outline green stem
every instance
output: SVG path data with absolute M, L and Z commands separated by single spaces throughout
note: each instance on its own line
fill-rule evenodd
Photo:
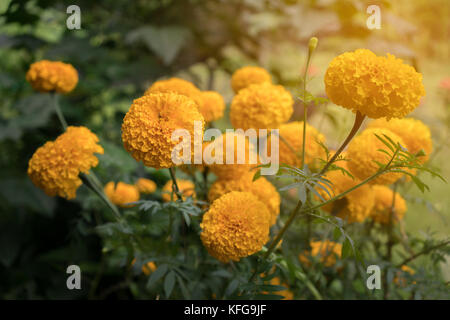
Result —
M 173 183 L 172 185 L 172 189 L 173 191 L 176 195 L 178 199 L 182 200 L 182 195 L 176 179 L 175 170 L 176 169 L 172 168 L 173 167 L 169 168 L 170 175 Z
M 64 117 L 59 104 L 58 97 L 59 97 L 57 93 L 52 93 L 51 95 L 55 111 L 62 126 L 64 132 L 67 128 L 67 123 Z
M 345 140 L 336 152 L 323 168 L 320 173 L 320 175 L 324 174 L 332 163 L 333 163 L 348 144 L 356 134 L 362 124 L 364 119 L 365 119 L 365 115 L 361 114 L 358 110 L 356 113 L 354 124 L 349 134 Z
M 304 109 L 303 122 L 303 127 L 302 148 L 302 169 L 304 169 L 305 163 L 305 154 L 306 132 L 307 112 L 306 95 L 306 91 L 307 73 L 309 66 L 312 52 L 309 49 L 307 59 L 304 71 L 303 80 L 303 105 Z
M 118 209 L 109 199 L 104 193 L 103 191 L 98 188 L 89 175 L 84 173 L 80 173 L 80 177 L 83 182 L 90 189 L 100 197 L 107 206 L 111 209 L 115 216 L 118 221 L 121 222 L 122 218 Z

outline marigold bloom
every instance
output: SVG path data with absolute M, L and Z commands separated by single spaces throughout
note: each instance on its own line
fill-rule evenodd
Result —
M 154 262 L 148 262 L 142 266 L 142 272 L 147 276 L 148 276 L 158 268 Z
M 270 284 L 272 285 L 276 285 L 285 287 L 286 289 L 281 291 L 271 292 L 271 294 L 273 294 L 280 295 L 284 297 L 282 300 L 293 300 L 294 296 L 293 292 L 290 289 L 289 291 L 289 286 L 285 283 L 281 283 L 281 281 L 279 277 L 275 277 L 270 280 Z M 268 292 L 266 292 L 264 293 L 268 294 Z
M 347 194 L 343 197 L 329 204 L 321 207 L 326 211 L 343 219 L 351 223 L 364 221 L 369 216 L 374 205 L 375 197 L 374 191 L 372 189 L 369 185 L 365 184 Z M 353 187 L 361 182 L 359 179 L 353 179 L 339 170 L 326 172 L 325 178 L 331 181 L 333 185 L 330 194 L 333 196 L 337 195 Z M 322 197 L 327 200 L 329 199 L 329 195 L 325 191 L 318 187 L 317 190 Z M 346 164 L 339 164 L 341 167 L 346 168 Z
M 57 61 L 42 60 L 32 64 L 29 69 L 26 75 L 26 80 L 30 83 L 34 90 L 42 92 L 49 92 L 68 93 L 74 89 L 78 82 L 78 74 L 76 70 L 72 65 Z
M 90 168 L 97 166 L 98 160 L 94 153 L 103 154 L 104 150 L 98 143 L 98 137 L 86 127 L 77 127 L 69 126 L 65 133 L 61 134 L 54 142 L 46 142 L 42 147 L 38 148 L 29 161 L 28 174 L 33 183 L 44 191 L 47 195 L 52 196 L 58 195 L 67 199 L 75 198 L 77 189 L 83 183 L 79 177 L 79 172 L 89 173 Z
M 262 202 L 267 206 L 271 214 L 270 221 L 270 226 L 275 223 L 280 211 L 280 203 L 281 201 L 280 196 L 276 189 L 268 180 L 263 177 L 253 181 L 253 173 L 249 173 L 231 180 L 227 179 L 221 180 L 217 180 L 210 188 L 208 195 L 208 199 L 212 202 L 227 193 L 234 191 L 249 192 L 253 194 Z
M 203 116 L 206 122 L 210 122 L 218 119 L 222 117 L 224 113 L 225 107 L 225 102 L 222 96 L 218 92 L 212 91 L 205 91 L 201 93 L 201 98 L 203 102 L 199 107 L 199 111 Z
M 312 257 L 320 256 L 320 262 L 327 267 L 333 266 L 337 261 L 336 257 L 340 258 L 342 250 L 342 244 L 338 243 L 328 240 L 322 241 L 310 241 L 311 251 L 309 252 L 304 252 L 299 255 L 299 261 L 309 266 L 311 263 L 307 256 L 314 256 Z
M 390 217 L 392 211 L 392 223 L 395 223 L 403 219 L 405 213 L 407 209 L 406 203 L 403 197 L 398 193 L 395 194 L 394 208 L 392 208 L 394 192 L 389 188 L 385 186 L 381 185 L 374 185 L 373 188 L 375 195 L 375 205 L 370 215 L 373 220 L 381 224 L 389 224 L 391 220 Z
M 388 150 L 388 147 L 379 140 L 375 135 L 376 134 L 384 139 L 386 138 L 382 135 L 387 135 L 395 142 L 405 147 L 406 145 L 403 140 L 397 135 L 388 129 L 380 128 L 370 128 L 365 130 L 358 136 L 353 139 L 349 144 L 347 152 L 348 160 L 348 167 L 352 173 L 354 175 L 361 180 L 363 180 L 374 174 L 379 170 L 379 166 L 374 161 L 384 164 L 387 164 L 390 159 L 388 155 L 377 150 L 381 149 Z M 369 184 L 389 184 L 393 183 L 401 177 L 402 173 L 385 173 L 370 181 Z
M 196 103 L 201 113 L 200 109 L 203 109 L 203 96 L 201 90 L 196 87 L 192 82 L 176 77 L 173 77 L 168 79 L 156 81 L 145 91 L 144 96 L 153 93 L 176 93 L 190 98 Z
M 205 247 L 210 254 L 217 259 L 223 262 L 227 262 L 230 260 L 237 261 L 241 258 L 246 257 L 260 251 L 263 245 L 268 241 L 270 214 L 266 206 L 252 194 L 248 192 L 241 192 L 233 191 L 224 195 L 213 202 L 208 212 L 203 215 L 203 219 L 200 227 L 202 228 L 201 239 Z
M 151 180 L 143 178 L 141 178 L 136 182 L 136 186 L 138 187 L 139 192 L 145 194 L 149 194 L 155 192 L 157 188 L 157 186 L 155 182 Z
M 221 179 L 234 179 L 248 173 L 250 169 L 256 167 L 259 163 L 259 158 L 255 147 L 244 134 L 237 132 L 226 132 L 211 142 L 205 143 L 204 152 L 209 157 L 210 153 L 213 158 L 212 160 L 218 160 L 210 164 L 206 163 L 213 173 L 217 175 Z M 227 154 L 234 154 L 233 159 L 228 159 L 227 161 Z M 222 150 L 222 154 L 216 154 L 216 150 Z
M 303 122 L 295 121 L 280 125 L 279 134 L 288 144 L 286 144 L 280 137 L 279 142 L 279 164 L 286 164 L 297 167 L 302 167 L 302 159 L 303 139 L 302 141 L 303 133 Z M 319 143 L 325 143 L 325 136 L 316 129 L 308 124 L 306 124 L 306 136 L 305 140 L 306 144 L 305 151 L 305 162 L 309 165 L 314 165 L 314 163 L 318 158 L 327 160 L 325 151 Z M 267 150 L 270 155 L 270 143 L 271 140 L 269 136 Z
M 138 188 L 134 185 L 127 184 L 123 182 L 119 182 L 116 184 L 111 181 L 106 184 L 104 188 L 104 192 L 111 201 L 113 203 L 121 207 L 130 207 L 133 205 L 127 205 L 128 203 L 135 202 L 139 200 L 140 196 Z
M 237 93 L 242 89 L 246 88 L 251 85 L 254 84 L 267 83 L 271 83 L 271 77 L 269 73 L 264 69 L 260 67 L 252 66 L 245 66 L 235 71 L 232 76 L 231 81 L 231 86 L 235 93 Z
M 406 118 L 402 119 L 392 119 L 388 121 L 385 119 L 378 119 L 369 123 L 368 128 L 385 128 L 396 134 L 404 140 L 405 146 L 411 154 L 416 154 L 422 149 L 427 155 L 417 158 L 420 162 L 424 163 L 428 160 L 433 148 L 430 129 L 422 122 L 420 120 L 411 118 Z
M 184 200 L 188 197 L 194 197 L 194 199 L 196 195 L 195 192 L 195 187 L 194 183 L 189 180 L 185 180 L 177 179 L 177 184 L 179 188 Z M 163 186 L 162 191 L 163 191 L 162 196 L 163 201 L 167 202 L 172 201 L 173 182 L 174 181 L 170 180 Z M 174 201 L 178 199 L 177 195 L 174 192 L 173 197 Z
M 405 265 L 400 266 L 401 272 L 397 272 L 394 278 L 394 283 L 403 287 L 407 285 L 406 280 L 403 275 L 407 273 L 411 275 L 413 275 L 416 273 L 415 270 Z M 412 284 L 416 284 L 416 281 L 413 281 Z
M 336 57 L 330 63 L 325 75 L 325 88 L 328 96 L 332 102 L 355 112 L 357 111 L 372 118 L 401 118 L 413 111 L 419 104 L 421 97 L 426 94 L 422 82 L 422 74 L 416 72 L 413 67 L 403 63 L 403 61 L 390 54 L 385 57 L 377 56 L 368 49 L 359 49 L 353 52 L 347 52 Z
M 191 139 L 191 155 L 193 158 L 194 150 L 194 121 L 202 121 L 202 131 L 204 124 L 204 120 L 193 100 L 185 96 L 174 93 L 151 93 L 133 101 L 132 106 L 125 116 L 122 125 L 122 139 L 126 150 L 138 161 L 143 161 L 144 165 L 156 168 L 169 168 L 175 166 L 172 160 L 172 151 L 180 141 L 172 141 L 172 133 L 177 129 L 186 129 L 190 133 Z M 203 136 L 203 132 L 196 133 Z
M 238 94 L 233 98 L 230 109 L 230 119 L 234 128 L 241 128 L 245 130 L 250 129 L 268 129 L 277 128 L 283 123 L 289 120 L 293 112 L 293 99 L 290 93 L 282 85 L 275 85 L 268 83 L 254 84 L 244 89 L 240 90 Z

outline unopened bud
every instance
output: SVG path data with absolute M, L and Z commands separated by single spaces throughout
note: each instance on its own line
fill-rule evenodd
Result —
M 310 54 L 316 49 L 318 42 L 318 38 L 316 37 L 312 37 L 311 39 L 310 37 L 309 44 L 309 54 Z

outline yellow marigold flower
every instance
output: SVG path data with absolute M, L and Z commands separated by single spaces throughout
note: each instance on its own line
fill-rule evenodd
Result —
M 279 164 L 286 164 L 297 167 L 302 167 L 302 155 L 303 139 L 302 141 L 303 133 L 303 122 L 295 121 L 280 125 L 279 134 L 289 144 L 286 144 L 280 137 L 279 142 Z M 318 158 L 326 160 L 326 154 L 324 149 L 320 146 L 319 142 L 324 144 L 325 140 L 325 136 L 316 129 L 308 124 L 306 124 L 306 136 L 305 161 L 309 166 L 313 165 Z M 270 155 L 270 137 L 268 140 L 268 152 Z
M 210 153 L 215 163 L 210 164 L 206 163 L 214 174 L 215 174 L 221 179 L 233 179 L 241 176 L 249 172 L 250 169 L 256 167 L 259 163 L 259 158 L 255 147 L 244 134 L 237 132 L 226 132 L 211 142 L 205 144 L 204 151 L 209 157 Z M 228 162 L 226 156 L 228 154 L 232 154 L 232 150 L 234 153 L 233 164 Z M 215 149 L 222 150 L 222 155 L 215 153 Z M 234 143 L 229 141 L 233 139 Z
M 140 193 L 149 194 L 155 192 L 157 188 L 157 186 L 155 182 L 151 180 L 143 178 L 141 178 L 136 182 L 136 186 L 137 186 Z
M 148 262 L 142 266 L 142 272 L 147 276 L 148 276 L 158 268 L 154 262 Z
M 32 64 L 29 69 L 26 75 L 26 79 L 35 90 L 42 92 L 49 92 L 68 93 L 74 89 L 78 82 L 78 74 L 76 70 L 72 65 L 57 61 L 42 60 Z
M 426 94 L 422 82 L 422 74 L 418 73 L 413 67 L 403 63 L 403 61 L 390 54 L 386 57 L 378 56 L 366 49 L 359 49 L 353 52 L 347 52 L 338 56 L 331 61 L 325 75 L 325 88 L 328 96 L 332 102 L 355 112 L 357 111 L 372 118 L 401 118 L 413 111 L 419 104 L 421 97 Z
M 245 66 L 235 71 L 232 76 L 231 81 L 231 86 L 235 93 L 237 93 L 242 89 L 246 88 L 251 85 L 254 84 L 267 83 L 271 83 L 271 77 L 269 73 L 264 69 L 260 67 L 252 66 Z
M 396 276 L 394 278 L 394 283 L 403 287 L 407 285 L 406 280 L 402 275 L 402 273 L 409 273 L 407 274 L 413 275 L 415 274 L 415 270 L 405 265 L 404 265 L 399 268 L 403 271 L 402 272 L 401 272 L 397 272 Z M 416 281 L 413 281 L 412 284 L 416 284 Z
M 343 197 L 323 207 L 324 210 L 345 220 L 351 223 L 364 221 L 370 214 L 374 206 L 375 198 L 375 193 L 369 185 L 365 184 L 347 194 Z M 359 179 L 353 179 L 339 170 L 335 170 L 326 173 L 325 178 L 332 182 L 332 190 L 330 192 L 333 197 L 353 187 L 361 182 Z M 322 188 L 317 188 L 317 190 L 322 197 L 327 200 L 330 199 L 328 195 Z M 341 167 L 346 168 L 346 164 L 339 164 Z
M 270 284 L 272 285 L 276 285 L 285 287 L 286 289 L 281 291 L 271 292 L 271 294 L 273 294 L 280 295 L 284 297 L 282 300 L 293 300 L 294 296 L 293 292 L 290 289 L 289 291 L 289 286 L 285 283 L 282 284 L 280 279 L 279 277 L 275 277 L 270 280 Z M 264 292 L 267 294 L 268 294 L 268 292 Z
M 202 105 L 199 106 L 199 111 L 203 116 L 206 122 L 210 122 L 218 119 L 222 117 L 224 113 L 225 107 L 225 102 L 222 96 L 218 92 L 212 91 L 205 91 L 201 93 L 201 97 L 203 101 Z
M 230 119 L 233 127 L 246 130 L 251 128 L 256 129 L 268 129 L 277 128 L 283 123 L 289 120 L 293 112 L 293 99 L 290 93 L 282 85 L 274 85 L 270 83 L 264 83 L 260 84 L 254 84 L 244 89 L 240 90 L 238 94 L 233 98 L 230 109 Z
M 371 218 L 376 222 L 383 224 L 389 224 L 392 205 L 394 192 L 386 186 L 380 185 L 374 185 L 373 188 L 375 195 L 375 205 L 371 214 Z M 406 203 L 402 196 L 398 193 L 396 193 L 394 207 L 392 211 L 392 223 L 395 223 L 403 219 L 405 213 L 407 209 Z
M 375 135 L 376 134 L 382 138 L 386 135 L 390 137 L 394 142 L 399 143 L 403 146 L 406 146 L 403 140 L 397 135 L 388 129 L 380 128 L 370 128 L 365 130 L 358 136 L 353 139 L 349 144 L 347 152 L 348 160 L 348 167 L 354 176 L 362 180 L 363 180 L 374 174 L 379 170 L 379 166 L 374 161 L 384 164 L 387 164 L 390 159 L 388 155 L 377 150 L 382 149 L 386 150 L 389 148 L 379 140 Z M 401 177 L 402 173 L 385 173 L 370 181 L 369 184 L 389 184 L 393 183 Z
M 224 195 L 213 202 L 208 212 L 204 214 L 202 222 L 199 226 L 202 228 L 201 239 L 208 252 L 217 259 L 223 262 L 227 262 L 230 260 L 237 261 L 241 258 L 246 257 L 260 251 L 263 245 L 268 241 L 270 214 L 266 206 L 252 194 L 248 192 L 240 192 L 234 191 Z
M 340 258 L 342 250 L 342 245 L 329 240 L 322 241 L 310 241 L 311 251 L 309 252 L 305 252 L 299 255 L 299 261 L 309 266 L 311 263 L 307 256 L 319 257 L 321 263 L 328 267 L 332 266 L 336 263 L 337 257 Z
M 122 139 L 126 150 L 138 161 L 143 161 L 144 165 L 156 168 L 169 168 L 175 166 L 171 158 L 172 151 L 180 141 L 171 141 L 172 133 L 177 129 L 184 129 L 188 130 L 191 136 L 191 153 L 193 158 L 194 150 L 194 121 L 202 121 L 202 131 L 204 126 L 204 120 L 193 100 L 185 96 L 174 93 L 151 93 L 133 101 L 132 106 L 125 116 L 122 125 Z M 202 136 L 204 132 L 196 132 Z
M 275 223 L 280 211 L 280 203 L 281 201 L 280 196 L 276 189 L 268 180 L 262 177 L 252 182 L 254 173 L 249 173 L 231 180 L 226 179 L 224 180 L 217 180 L 210 188 L 208 195 L 209 201 L 212 202 L 227 193 L 234 191 L 249 192 L 253 194 L 262 202 L 266 205 L 271 214 L 270 221 L 270 226 Z
M 194 84 L 186 80 L 179 78 L 174 77 L 166 80 L 160 80 L 153 83 L 146 91 L 143 95 L 147 95 L 153 93 L 176 93 L 191 98 L 196 103 L 198 108 L 201 109 L 203 106 L 203 98 L 201 90 L 197 88 Z
M 104 192 L 111 201 L 113 203 L 121 207 L 130 207 L 133 205 L 127 205 L 128 203 L 135 202 L 139 200 L 140 196 L 138 188 L 134 185 L 127 184 L 123 182 L 119 182 L 116 184 L 111 181 L 106 184 L 104 188 Z
M 29 161 L 28 174 L 33 183 L 44 191 L 47 195 L 52 196 L 58 195 L 67 199 L 75 198 L 77 189 L 83 183 L 79 177 L 79 172 L 89 173 L 90 168 L 97 166 L 98 160 L 94 153 L 103 154 L 104 150 L 98 143 L 98 137 L 86 127 L 77 127 L 69 126 L 65 133 L 61 134 L 54 142 L 46 142 L 42 147 L 38 148 Z
M 179 188 L 184 200 L 188 197 L 194 197 L 194 199 L 196 195 L 195 192 L 195 187 L 194 183 L 189 180 L 185 180 L 177 179 L 177 184 Z M 170 180 L 163 186 L 162 191 L 163 191 L 162 196 L 163 201 L 167 202 L 172 201 L 172 190 L 173 182 L 174 181 Z M 173 197 L 174 201 L 178 199 L 177 195 L 174 192 Z
M 422 122 L 420 120 L 411 118 L 406 118 L 402 119 L 392 119 L 388 121 L 385 119 L 378 119 L 369 123 L 368 128 L 385 128 L 396 134 L 402 138 L 408 151 L 413 154 L 417 154 L 420 150 L 424 151 L 426 155 L 418 158 L 423 164 L 427 161 L 431 153 L 433 148 L 430 129 Z

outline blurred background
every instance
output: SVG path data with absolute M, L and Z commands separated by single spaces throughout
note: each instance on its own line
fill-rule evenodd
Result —
M 391 53 L 405 60 L 423 74 L 426 96 L 413 114 L 431 128 L 435 151 L 429 164 L 449 180 L 450 174 L 449 126 L 450 122 L 449 0 L 362 1 L 356 0 L 212 0 L 208 1 L 196 0 L 106 0 L 102 1 L 0 0 L 0 298 L 75 298 L 86 293 L 70 292 L 63 287 L 66 277 L 62 262 L 81 261 L 88 278 L 98 264 L 102 245 L 99 237 L 88 231 L 90 212 L 100 205 L 81 187 L 75 201 L 48 197 L 31 183 L 26 174 L 29 159 L 36 149 L 48 140 L 52 140 L 61 132 L 48 95 L 35 93 L 24 77 L 30 64 L 41 59 L 58 60 L 72 64 L 79 72 L 79 83 L 74 91 L 60 100 L 64 114 L 71 125 L 86 125 L 100 137 L 105 152 L 96 171 L 103 181 L 130 181 L 139 173 L 149 173 L 161 186 L 168 177 L 165 173 L 146 168 L 135 162 L 122 147 L 120 127 L 124 115 L 135 98 L 139 97 L 152 82 L 163 77 L 178 76 L 192 81 L 202 90 L 212 89 L 222 93 L 228 105 L 231 99 L 230 74 L 243 65 L 259 65 L 270 71 L 275 82 L 284 85 L 296 96 L 307 51 L 307 42 L 312 35 L 320 39 L 308 73 L 311 78 L 308 87 L 314 94 L 324 96 L 323 76 L 331 59 L 341 53 L 359 48 L 367 48 L 381 55 Z M 424 178 L 432 190 L 424 194 L 414 187 L 405 196 L 409 202 L 409 209 L 405 219 L 407 231 L 415 234 L 432 230 L 439 239 L 449 235 L 450 227 L 450 187 L 432 179 Z M 309 107 L 311 123 L 327 135 L 327 146 L 335 149 L 344 138 L 353 122 L 351 112 L 331 104 Z M 81 30 L 69 30 L 66 25 L 68 6 L 74 4 L 81 8 Z M 366 24 L 368 18 L 367 7 L 375 4 L 381 8 L 381 29 L 369 30 Z M 301 119 L 303 105 L 298 100 L 293 119 Z M 214 124 L 220 128 L 231 128 L 226 116 Z M 118 275 L 108 274 L 105 281 L 114 284 Z M 450 281 L 450 268 L 448 263 L 442 266 Z

